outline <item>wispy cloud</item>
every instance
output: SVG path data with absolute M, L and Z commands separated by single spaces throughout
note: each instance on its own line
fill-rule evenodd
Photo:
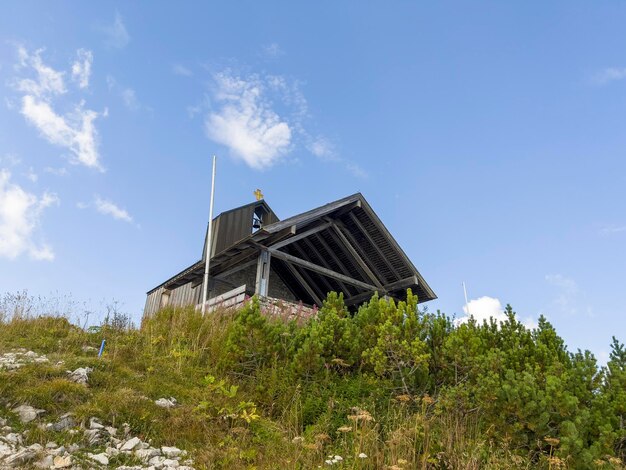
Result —
M 213 100 L 219 106 L 205 117 L 205 127 L 207 135 L 211 140 L 228 148 L 232 156 L 243 161 L 251 167 L 257 169 L 267 168 L 276 163 L 288 153 L 292 142 L 292 129 L 287 121 L 276 113 L 267 94 L 269 83 L 258 76 L 240 77 L 226 71 L 214 75 L 215 88 Z
M 59 168 L 51 167 L 46 167 L 42 170 L 46 173 L 48 173 L 57 176 L 64 176 L 68 174 L 68 170 L 64 167 L 57 167 Z
M 270 59 L 275 59 L 285 54 L 284 52 L 278 43 L 274 42 L 263 46 L 261 52 L 263 57 Z
M 93 61 L 93 55 L 91 51 L 83 49 L 79 49 L 77 52 L 78 59 L 72 65 L 72 79 L 77 82 L 79 87 L 84 89 L 88 87 L 91 73 L 91 69 Z
M 130 87 L 126 87 L 119 85 L 116 79 L 111 75 L 107 75 L 106 80 L 109 91 L 111 91 L 119 95 L 125 107 L 131 111 L 137 111 L 142 108 L 141 104 L 134 89 Z
M 52 144 L 68 149 L 73 155 L 72 163 L 79 163 L 102 171 L 97 145 L 97 132 L 94 122 L 100 114 L 92 110 L 86 109 L 84 101 L 79 102 L 70 112 L 63 115 L 56 112 L 53 107 L 54 100 L 67 92 L 63 77 L 65 73 L 57 71 L 43 63 L 40 50 L 31 55 L 23 48 L 19 48 L 18 52 L 20 57 L 20 69 L 29 72 L 35 72 L 36 78 L 19 78 L 15 80 L 15 88 L 24 94 L 21 98 L 21 112 L 28 122 L 38 129 L 41 135 Z
M 38 181 L 38 177 L 37 173 L 35 173 L 34 169 L 32 166 L 28 168 L 28 169 L 24 174 L 25 177 L 32 182 L 35 183 Z
M 575 315 L 581 313 L 592 316 L 593 312 L 591 306 L 587 304 L 585 294 L 576 281 L 561 274 L 549 274 L 545 276 L 545 280 L 556 289 L 556 297 L 552 300 L 553 308 L 562 313 L 570 315 Z
M 110 200 L 103 199 L 96 195 L 94 202 L 94 206 L 97 211 L 102 214 L 110 216 L 117 220 L 126 221 L 124 222 L 132 223 L 133 219 L 129 213 L 125 209 L 121 208 Z
M 598 85 L 605 85 L 611 82 L 618 81 L 626 79 L 626 67 L 617 68 L 615 67 L 610 67 L 602 70 L 596 73 L 591 79 L 591 83 Z
M 46 192 L 40 197 L 26 191 L 20 186 L 11 182 L 11 173 L 7 170 L 0 170 L 0 257 L 14 259 L 25 253 L 32 259 L 50 261 L 54 259 L 54 253 L 51 247 L 45 242 L 36 243 L 33 239 L 43 212 L 47 208 L 60 202 L 55 194 Z
M 11 167 L 19 165 L 21 162 L 21 160 L 17 155 L 9 153 L 2 156 L 0 156 L 0 164 L 6 167 Z
M 465 323 L 472 317 L 479 323 L 492 319 L 499 323 L 505 322 L 507 318 L 502 305 L 498 298 L 484 296 L 469 301 L 467 305 L 463 307 L 464 316 L 455 320 L 455 324 L 458 325 Z M 536 327 L 537 323 L 533 318 L 529 317 L 524 319 L 518 318 L 518 320 L 528 328 L 532 328 Z
M 324 161 L 337 163 L 341 164 L 354 176 L 361 179 L 366 179 L 369 175 L 364 169 L 354 162 L 345 159 L 341 157 L 336 149 L 336 146 L 327 138 L 323 136 L 319 136 L 313 139 L 310 139 L 307 145 L 308 150 L 316 157 Z
M 226 147 L 234 158 L 241 160 L 254 169 L 266 169 L 285 159 L 296 148 L 306 147 L 311 154 L 324 161 L 342 165 L 349 172 L 357 178 L 366 178 L 368 173 L 356 163 L 342 157 L 331 140 L 323 136 L 314 137 L 307 129 L 312 119 L 307 100 L 301 89 L 301 82 L 280 75 L 260 74 L 239 75 L 227 69 L 212 75 L 213 86 L 208 101 L 208 112 L 205 117 L 205 129 L 208 137 L 215 142 Z M 195 116 L 202 107 L 195 106 L 186 108 L 191 118 Z
M 186 67 L 180 64 L 174 64 L 172 67 L 172 72 L 176 75 L 184 76 L 188 77 L 193 75 L 192 71 Z
M 140 107 L 139 101 L 136 96 L 135 90 L 131 88 L 125 88 L 121 93 L 122 100 L 124 104 L 129 110 L 133 111 L 137 111 Z
M 605 236 L 609 236 L 614 234 L 626 232 L 626 225 L 610 225 L 604 227 L 600 229 L 600 234 Z
M 16 80 L 15 85 L 18 90 L 28 95 L 32 95 L 41 98 L 63 94 L 67 92 L 64 81 L 64 72 L 59 72 L 44 64 L 41 58 L 44 49 L 40 49 L 31 54 L 23 47 L 18 47 L 19 65 L 19 69 L 24 68 L 35 72 L 37 78 L 23 78 Z
M 123 21 L 123 19 L 119 12 L 116 12 L 114 22 L 110 25 L 102 27 L 101 30 L 105 35 L 105 46 L 112 48 L 116 48 L 120 49 L 126 47 L 130 41 L 130 36 Z

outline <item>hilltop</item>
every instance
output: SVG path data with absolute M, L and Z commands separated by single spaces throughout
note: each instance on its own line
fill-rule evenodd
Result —
M 626 468 L 626 349 L 615 339 L 609 363 L 601 369 L 589 351 L 569 352 L 552 326 L 543 317 L 532 331 L 519 322 L 510 306 L 503 324 L 469 322 L 457 325 L 444 314 L 419 311 L 416 298 L 409 290 L 406 303 L 374 297 L 353 315 L 344 307 L 342 296 L 331 293 L 315 318 L 297 323 L 264 316 L 255 298 L 237 311 L 216 311 L 203 317 L 192 308 L 165 308 L 136 328 L 122 316 L 110 316 L 100 326 L 84 329 L 59 316 L 13 314 L 0 320 L 0 467 L 46 468 L 310 468 L 393 469 Z M 108 343 L 101 358 L 96 354 L 103 338 Z

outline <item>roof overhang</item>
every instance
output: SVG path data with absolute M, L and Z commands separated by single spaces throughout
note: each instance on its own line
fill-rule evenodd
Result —
M 375 292 L 402 300 L 409 288 L 417 295 L 420 303 L 435 299 L 435 294 L 361 194 L 358 193 L 293 217 L 268 225 L 211 258 L 210 275 L 216 278 L 224 277 L 257 259 L 260 251 L 267 250 L 272 258 L 272 267 L 291 290 L 304 302 L 320 305 L 330 291 L 343 292 L 347 306 L 353 306 L 368 300 Z M 204 261 L 199 261 L 159 286 L 172 289 L 189 282 L 200 283 L 204 272 Z

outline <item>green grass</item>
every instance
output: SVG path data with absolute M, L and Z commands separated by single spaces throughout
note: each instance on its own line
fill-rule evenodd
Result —
M 204 317 L 192 309 L 165 309 L 137 328 L 111 322 L 85 331 L 63 318 L 46 317 L 5 319 L 0 322 L 0 354 L 22 347 L 48 356 L 50 363 L 28 365 L 14 371 L 0 371 L 0 416 L 11 416 L 11 425 L 19 429 L 29 429 L 28 442 L 44 444 L 52 439 L 60 445 L 79 442 L 82 436 L 39 429 L 35 422 L 23 427 L 8 410 L 22 402 L 48 411 L 41 419 L 50 422 L 65 412 L 74 412 L 77 421 L 87 423 L 91 416 L 120 429 L 127 422 L 133 434 L 156 445 L 173 445 L 188 451 L 197 468 L 262 469 L 303 469 L 325 467 L 329 456 L 340 455 L 343 459 L 331 468 L 370 469 L 433 468 L 450 469 L 576 468 L 564 457 L 555 457 L 551 449 L 537 453 L 533 444 L 523 448 L 500 434 L 478 409 L 444 406 L 444 399 L 413 388 L 408 395 L 392 378 L 377 375 L 370 369 L 358 369 L 341 360 L 327 363 L 312 377 L 291 366 L 292 346 L 280 346 L 280 341 L 298 341 L 298 328 L 261 321 L 242 329 L 237 312 L 215 312 Z M 87 388 L 67 380 L 66 371 L 81 367 L 93 367 Z M 253 355 L 265 333 L 282 353 L 263 351 Z M 608 456 L 595 461 L 600 468 L 625 468 L 619 459 Z M 181 405 L 166 410 L 153 404 L 155 399 L 174 396 Z M 102 359 L 82 349 L 86 346 L 98 347 L 103 338 L 108 342 Z M 122 455 L 110 465 L 134 464 Z

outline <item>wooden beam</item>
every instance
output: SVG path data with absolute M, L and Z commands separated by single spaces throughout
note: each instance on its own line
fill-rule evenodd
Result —
M 301 242 L 306 245 L 307 250 L 311 251 L 321 262 L 325 268 L 329 269 L 331 268 L 327 261 L 315 247 L 309 239 L 306 239 Z M 350 294 L 345 285 L 342 281 L 336 280 L 345 295 Z M 324 276 L 321 278 L 325 280 Z M 333 290 L 332 288 L 329 290 Z
M 417 276 L 414 275 L 407 278 L 399 280 L 384 286 L 385 291 L 388 292 L 400 289 L 405 289 L 413 285 L 419 285 L 419 281 Z
M 340 280 L 348 284 L 363 288 L 363 289 L 376 290 L 377 287 L 349 277 L 331 270 L 294 256 L 284 252 L 277 251 L 272 253 L 273 256 L 289 263 L 295 264 L 334 279 Z
M 222 272 L 218 275 L 214 276 L 213 277 L 220 280 L 235 273 L 252 265 L 256 263 L 258 261 L 256 260 L 250 260 L 250 261 L 243 263 L 232 268 L 228 270 Z
M 363 226 L 356 216 L 351 212 L 349 216 L 374 249 L 384 261 L 389 268 L 398 279 L 400 276 L 396 270 L 383 253 L 378 244 L 374 242 L 368 232 Z
M 349 271 L 341 260 L 337 256 L 324 239 L 320 234 L 316 234 L 316 238 L 339 267 L 343 274 L 349 275 Z
M 270 246 L 270 250 L 273 251 L 277 250 L 285 246 L 307 237 L 311 235 L 319 232 L 331 226 L 329 222 L 324 223 L 304 232 L 286 239 L 278 243 L 274 244 Z
M 319 296 L 315 293 L 311 287 L 294 266 L 286 262 L 285 264 L 290 272 L 296 279 L 319 307 L 321 307 L 323 304 Z
M 367 291 L 345 299 L 345 305 L 348 306 L 353 306 L 353 305 L 361 303 L 368 300 L 373 296 L 375 292 L 378 292 L 375 290 L 373 291 Z
M 338 218 L 350 212 L 356 208 L 361 208 L 362 206 L 361 200 L 360 199 L 340 209 L 334 213 L 332 214 L 333 218 Z
M 365 262 L 361 256 L 352 245 L 346 236 L 341 229 L 339 225 L 332 221 L 331 225 L 345 247 L 349 252 L 361 268 L 370 279 L 378 288 L 382 288 L 382 285 L 376 276 Z M 355 243 L 355 245 L 359 245 Z
M 382 290 L 370 290 L 366 292 L 361 293 L 346 299 L 346 305 L 350 306 L 367 300 L 373 296 L 375 292 L 379 291 L 379 294 L 385 295 L 392 291 L 400 289 L 407 288 L 413 285 L 419 285 L 417 276 L 410 276 L 410 277 L 385 285 Z
M 291 245 L 291 249 L 295 251 L 298 256 L 307 261 L 313 262 L 310 256 L 302 250 L 298 244 L 293 244 L 295 245 Z M 325 299 L 328 293 L 335 290 L 330 284 L 324 276 L 320 276 L 320 278 L 326 287 L 326 292 L 322 294 Z M 302 240 L 303 242 L 307 240 Z

